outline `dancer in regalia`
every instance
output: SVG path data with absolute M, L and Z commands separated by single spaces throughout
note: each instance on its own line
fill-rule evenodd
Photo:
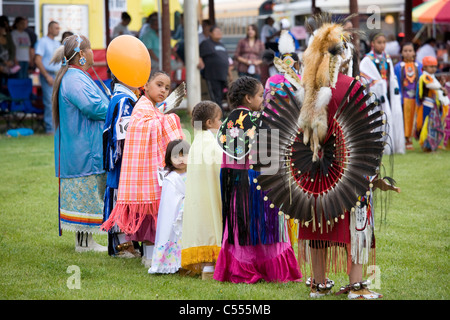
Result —
M 409 42 L 402 45 L 401 53 L 402 55 L 402 60 L 396 64 L 394 68 L 400 90 L 400 94 L 402 99 L 404 126 L 406 150 L 412 150 L 413 148 L 412 138 L 414 137 L 414 133 L 416 114 L 416 110 L 418 106 L 416 102 L 416 95 L 417 87 L 422 71 L 422 64 L 415 61 L 415 52 L 413 43 Z
M 116 203 L 118 190 L 123 151 L 124 147 L 127 127 L 134 107 L 138 99 L 137 94 L 137 88 L 131 87 L 122 82 L 113 75 L 112 86 L 113 94 L 108 107 L 103 134 L 103 152 L 104 168 L 107 173 L 106 188 L 104 198 L 104 222 L 108 219 Z M 131 258 L 142 256 L 137 250 L 140 245 L 136 242 L 129 241 L 124 233 L 116 226 L 116 225 L 108 231 L 108 254 L 112 256 Z
M 160 206 L 159 207 L 156 232 L 155 241 L 155 246 L 152 257 L 152 264 L 147 273 L 153 274 L 160 273 L 164 274 L 175 273 L 181 268 L 181 249 L 182 227 L 184 206 L 187 159 L 190 147 L 189 142 L 179 139 L 172 141 L 168 144 L 165 156 L 166 172 L 163 177 Z
M 184 138 L 179 118 L 175 113 L 167 114 L 162 113 L 156 106 L 167 98 L 170 91 L 170 78 L 163 71 L 157 71 L 152 73 L 144 87 L 145 93 L 138 101 L 133 110 L 128 127 L 124 149 L 116 204 L 108 219 L 102 225 L 103 230 L 109 230 L 115 225 L 129 236 L 129 240 L 143 243 L 143 262 L 148 269 L 151 265 L 155 238 L 157 218 L 161 194 L 161 186 L 158 179 L 158 170 L 165 167 L 164 159 L 166 148 L 170 141 Z
M 106 177 L 103 167 L 102 148 L 102 132 L 107 111 L 109 99 L 95 83 L 87 72 L 94 64 L 90 41 L 82 35 L 73 35 L 64 39 L 63 44 L 55 53 L 52 62 L 63 63 L 55 79 L 54 88 L 52 99 L 54 123 L 56 129 L 54 142 L 56 175 L 59 179 L 59 211 L 60 233 L 64 230 L 74 231 L 76 235 L 75 251 L 79 252 L 90 251 L 107 251 L 106 247 L 95 242 L 92 234 L 103 234 L 100 229 L 103 217 L 103 199 Z
M 373 232 L 374 220 L 372 202 L 372 190 L 376 188 L 399 190 L 378 177 L 384 146 L 383 133 L 380 129 L 384 122 L 383 113 L 376 109 L 377 103 L 365 104 L 372 94 L 365 94 L 365 89 L 358 80 L 343 74 L 343 70 L 350 73 L 347 63 L 353 59 L 349 53 L 350 33 L 343 28 L 343 24 L 331 21 L 331 16 L 325 14 L 315 16 L 316 29 L 303 56 L 303 69 L 300 80 L 292 84 L 297 89 L 293 95 L 289 89 L 285 89 L 290 102 L 277 98 L 270 101 L 273 111 L 269 109 L 261 120 L 271 128 L 268 140 L 273 138 L 272 133 L 278 132 L 279 142 L 271 143 L 271 153 L 283 159 L 276 174 L 257 176 L 257 183 L 267 194 L 268 201 L 288 219 L 294 218 L 298 225 L 298 258 L 301 265 L 310 264 L 312 275 L 306 282 L 310 292 L 310 297 L 321 297 L 330 293 L 335 283 L 328 278 L 329 273 L 347 268 L 350 284 L 342 287 L 339 293 L 347 293 L 350 299 L 360 298 L 369 299 L 381 298 L 381 294 L 369 290 L 367 281 L 363 281 L 363 266 L 373 262 L 375 245 Z M 255 167 L 263 172 L 268 165 L 257 163 Z M 288 67 L 285 72 L 291 72 Z
M 436 151 L 439 146 L 442 142 L 444 137 L 444 125 L 443 123 L 448 111 L 449 100 L 447 91 L 439 82 L 435 75 L 438 66 L 437 59 L 431 56 L 424 57 L 422 62 L 423 66 L 423 73 L 419 80 L 418 91 L 418 98 L 420 105 L 418 109 L 417 124 L 417 129 L 420 130 L 420 136 L 419 143 L 425 152 Z
M 385 153 L 386 155 L 398 153 L 401 154 L 405 153 L 405 139 L 401 99 L 399 93 L 398 82 L 390 56 L 385 53 L 386 39 L 384 33 L 376 33 L 370 36 L 370 41 L 372 49 L 362 60 L 359 67 L 363 82 L 368 85 L 369 91 L 375 94 L 375 98 L 379 101 L 381 109 L 385 114 L 387 123 L 381 128 L 387 133 Z
M 219 130 L 216 138 L 224 152 L 221 173 L 223 232 L 222 246 L 217 261 L 214 273 L 214 279 L 220 281 L 229 281 L 235 283 L 254 283 L 260 280 L 275 282 L 298 281 L 301 277 L 293 249 L 290 242 L 286 222 L 283 216 L 277 214 L 279 210 L 264 200 L 265 195 L 256 185 L 256 178 L 260 174 L 251 168 L 252 157 L 251 151 L 261 143 L 255 143 L 260 127 L 260 111 L 263 100 L 263 87 L 259 80 L 246 76 L 238 78 L 230 87 L 229 96 L 230 105 L 233 109 Z
M 297 76 L 300 77 L 300 60 L 298 55 L 295 51 L 295 44 L 290 34 L 286 30 L 282 30 L 278 44 L 278 48 L 280 53 L 280 59 L 283 64 L 292 69 Z M 264 95 L 264 108 L 271 108 L 269 101 L 275 96 L 271 93 L 277 92 L 282 98 L 287 98 L 283 90 L 280 90 L 283 85 L 293 91 L 291 83 L 288 79 L 290 75 L 278 69 L 278 73 L 268 78 L 265 84 Z M 266 50 L 263 56 L 264 59 L 267 64 L 272 64 L 276 54 L 271 50 Z M 276 69 L 277 65 L 275 65 Z
M 212 279 L 217 258 L 219 254 L 222 240 L 222 210 L 220 180 L 220 170 L 222 162 L 222 150 L 216 142 L 216 134 L 222 123 L 222 109 L 215 103 L 211 101 L 201 101 L 192 110 L 192 124 L 194 128 L 194 139 L 189 153 L 186 184 L 186 194 L 183 218 L 183 236 L 181 257 L 182 267 L 190 273 L 201 273 L 203 281 Z

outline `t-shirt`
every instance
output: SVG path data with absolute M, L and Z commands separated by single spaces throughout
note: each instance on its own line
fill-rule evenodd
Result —
M 416 57 L 416 61 L 420 63 L 422 63 L 423 58 L 427 56 L 437 57 L 435 49 L 429 44 L 425 44 L 417 50 Z
M 35 54 L 41 56 L 43 65 L 46 70 L 50 72 L 57 72 L 60 68 L 61 63 L 55 64 L 51 64 L 50 62 L 55 52 L 61 44 L 59 41 L 52 39 L 47 36 L 43 36 L 36 44 L 35 49 Z
M 273 35 L 277 32 L 277 29 L 274 27 L 267 24 L 265 24 L 262 29 L 261 32 L 261 40 L 264 44 L 267 42 L 267 38 Z M 273 42 L 276 40 L 273 38 L 268 42 Z
M 227 51 L 224 45 L 220 42 L 214 42 L 210 37 L 201 43 L 200 48 L 200 56 L 203 60 L 205 65 L 204 72 L 204 76 L 206 80 L 217 80 L 226 81 L 228 76 L 229 60 Z
M 16 49 L 16 59 L 19 61 L 24 61 L 28 62 L 30 59 L 30 51 L 31 41 L 29 35 L 26 31 L 22 31 L 14 30 L 11 32 L 11 36 L 15 45 Z
M 112 38 L 115 38 L 120 35 L 131 35 L 131 33 L 128 28 L 128 26 L 126 26 L 121 23 L 120 23 L 114 27 L 113 32 Z
M 143 42 L 147 49 L 152 49 L 155 54 L 159 59 L 160 51 L 160 45 L 159 38 L 157 34 L 153 29 L 149 28 L 145 31 L 145 33 L 139 39 Z

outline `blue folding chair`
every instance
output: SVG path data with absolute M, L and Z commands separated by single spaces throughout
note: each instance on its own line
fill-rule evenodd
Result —
M 32 104 L 32 89 L 33 87 L 31 79 L 27 78 L 28 79 L 8 79 L 7 85 L 11 100 L 10 106 L 10 110 L 11 114 L 15 115 L 16 127 L 23 122 L 27 115 L 31 115 L 34 121 L 39 115 L 43 115 L 44 111 L 43 109 L 37 108 Z

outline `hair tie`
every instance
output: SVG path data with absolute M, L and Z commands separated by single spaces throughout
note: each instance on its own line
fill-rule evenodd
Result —
M 64 55 L 62 61 L 62 66 L 67 66 L 68 61 L 66 57 Z
M 80 50 L 81 42 L 84 40 L 77 34 L 76 33 L 77 38 L 76 40 L 78 43 L 77 47 L 73 50 L 76 52 L 80 52 L 81 48 Z

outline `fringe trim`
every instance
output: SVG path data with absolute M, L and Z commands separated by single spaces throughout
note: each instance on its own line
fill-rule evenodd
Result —
M 109 218 L 99 227 L 104 231 L 108 231 L 116 225 L 120 228 L 120 230 L 127 234 L 132 234 L 136 233 L 139 229 L 146 215 L 151 215 L 154 220 L 156 225 L 159 205 L 159 199 L 153 203 L 141 203 L 137 204 L 117 203 L 115 207 L 111 213 Z
M 235 237 L 236 232 L 238 240 L 240 246 L 262 244 L 270 244 L 287 241 L 288 236 L 283 216 L 278 214 L 279 209 L 264 199 L 267 192 L 257 189 L 257 183 L 256 179 L 260 173 L 253 170 L 241 170 L 237 169 L 223 168 L 221 172 L 222 215 L 223 221 L 223 231 L 227 225 L 229 235 L 227 242 L 234 245 Z
M 369 260 L 369 254 L 371 250 L 372 246 L 373 238 L 373 226 L 369 225 L 369 221 L 366 221 L 366 224 L 363 230 L 357 230 L 357 216 L 366 215 L 366 211 L 365 208 L 356 207 L 355 211 L 350 213 L 350 219 L 351 241 L 351 254 L 353 263 L 362 264 L 367 264 Z
M 322 252 L 318 259 L 322 259 L 327 275 L 331 272 L 335 273 L 342 272 L 349 272 L 351 267 L 351 260 L 349 260 L 348 251 L 349 245 L 344 243 L 340 243 L 324 240 L 302 240 L 298 239 L 298 263 L 301 270 L 306 270 L 309 268 L 312 272 L 312 261 L 311 250 L 319 250 Z
M 198 247 L 194 247 L 181 250 L 181 267 L 185 269 L 190 270 L 195 273 L 201 273 L 204 263 L 216 263 L 219 253 L 221 249 L 219 246 L 202 246 Z
M 311 248 L 322 249 L 322 254 L 318 259 L 322 259 L 325 266 L 326 273 L 326 277 L 330 278 L 330 273 L 338 273 L 343 272 L 350 273 L 352 265 L 352 255 L 350 254 L 352 251 L 352 245 L 350 244 L 333 242 L 324 240 L 300 240 L 298 242 L 298 265 L 301 271 L 302 270 L 304 275 L 309 273 L 313 279 Z M 375 250 L 373 247 L 369 253 L 367 261 L 363 263 L 363 270 L 364 276 L 368 275 L 369 270 L 368 266 L 370 265 L 375 266 Z

